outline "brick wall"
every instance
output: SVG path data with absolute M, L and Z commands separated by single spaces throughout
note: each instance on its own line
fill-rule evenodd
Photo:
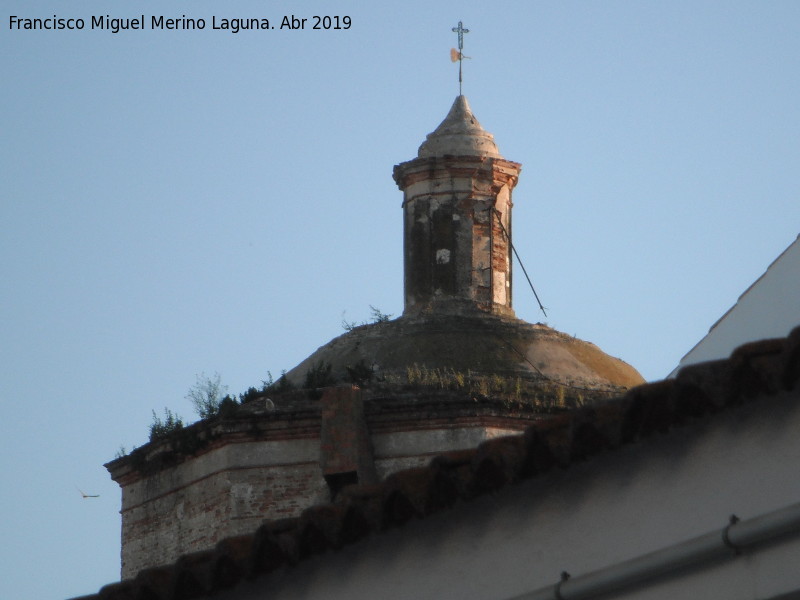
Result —
M 329 388 L 316 407 L 316 418 L 297 419 L 287 415 L 250 416 L 224 426 L 228 428 L 203 450 L 165 466 L 156 459 L 169 446 L 144 448 L 153 464 L 144 466 L 128 458 L 109 463 L 109 469 L 122 488 L 122 579 L 132 578 L 142 569 L 169 563 L 188 553 L 212 548 L 224 538 L 253 532 L 266 520 L 298 516 L 306 507 L 330 501 L 331 491 L 325 476 L 357 470 L 360 482 L 376 481 L 405 468 L 424 466 L 438 453 L 475 447 L 485 439 L 510 434 L 523 427 L 530 421 L 496 423 L 490 415 L 479 417 L 453 405 L 424 408 L 418 401 L 390 407 L 383 402 L 378 413 L 367 418 L 358 388 Z M 433 410 L 438 417 L 432 420 L 425 410 Z
M 246 466 L 231 464 L 219 471 L 202 476 L 192 481 L 185 481 L 179 472 L 192 466 L 184 463 L 158 475 L 143 479 L 134 485 L 146 488 L 145 494 L 123 488 L 122 533 L 122 578 L 133 577 L 140 569 L 172 562 L 184 554 L 212 547 L 223 538 L 254 531 L 264 520 L 296 516 L 309 506 L 329 500 L 329 493 L 317 461 L 276 465 L 265 464 Z M 211 450 L 210 455 L 225 453 L 229 448 Z M 144 497 L 138 504 L 131 501 L 134 496 Z M 170 486 L 179 481 L 180 485 Z

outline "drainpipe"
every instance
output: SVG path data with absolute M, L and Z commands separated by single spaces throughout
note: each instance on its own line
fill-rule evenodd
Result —
M 690 565 L 697 568 L 716 559 L 734 557 L 755 546 L 790 533 L 797 535 L 800 531 L 800 503 L 744 521 L 732 516 L 729 525 L 724 528 L 657 551 L 580 576 L 570 578 L 565 572 L 560 581 L 554 585 L 513 597 L 507 600 L 579 600 L 588 599 L 613 591 L 627 591 L 651 578 L 668 574 Z

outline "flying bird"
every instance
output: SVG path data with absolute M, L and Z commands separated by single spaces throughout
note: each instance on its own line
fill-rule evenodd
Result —
M 96 498 L 100 496 L 98 495 L 93 495 L 84 493 L 80 488 L 76 488 L 84 499 L 89 498 Z

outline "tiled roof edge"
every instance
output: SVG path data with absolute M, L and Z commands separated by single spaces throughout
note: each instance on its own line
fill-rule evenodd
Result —
M 210 596 L 245 579 L 255 578 L 329 549 L 336 549 L 388 529 L 401 527 L 412 518 L 423 518 L 477 496 L 498 490 L 511 483 L 534 477 L 557 466 L 561 467 L 677 427 L 691 420 L 712 415 L 737 405 L 796 388 L 800 375 L 800 326 L 785 338 L 764 340 L 740 346 L 729 358 L 684 367 L 675 378 L 643 385 L 614 400 L 559 415 L 532 425 L 523 434 L 490 440 L 471 450 L 447 453 L 434 458 L 429 466 L 397 472 L 378 485 L 355 485 L 343 490 L 335 503 L 313 506 L 296 518 L 266 522 L 253 534 L 224 539 L 214 549 L 183 556 L 175 564 L 142 570 L 134 579 L 105 586 L 97 593 L 72 600 L 188 600 Z

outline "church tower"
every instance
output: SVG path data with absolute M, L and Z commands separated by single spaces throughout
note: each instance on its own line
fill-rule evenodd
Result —
M 473 448 L 488 439 L 516 433 L 553 412 L 605 399 L 644 381 L 632 366 L 602 352 L 598 347 L 539 323 L 531 324 L 514 317 L 511 270 L 512 195 L 521 166 L 502 157 L 491 135 L 480 126 L 463 95 L 458 96 L 444 121 L 422 143 L 415 159 L 394 166 L 394 179 L 404 194 L 405 309 L 402 317 L 356 326 L 325 344 L 284 375 L 286 380 L 213 417 L 160 437 L 105 465 L 122 490 L 122 578 L 129 579 L 146 569 L 168 564 L 189 553 L 214 552 L 215 545 L 263 530 L 269 541 L 287 519 L 297 517 L 307 508 L 330 502 L 347 484 L 378 482 L 401 470 L 428 465 L 434 456 Z
M 512 303 L 512 196 L 522 165 L 503 158 L 491 134 L 480 125 L 465 96 L 459 94 L 440 125 L 424 139 L 414 159 L 394 165 L 393 178 L 403 194 L 404 246 L 404 309 L 401 318 L 356 326 L 318 349 L 286 374 L 291 383 L 302 386 L 315 369 L 329 368 L 332 375 L 345 382 L 357 365 L 379 381 L 406 381 L 417 368 L 433 372 L 462 373 L 521 379 L 533 385 L 561 385 L 571 389 L 615 391 L 643 382 L 641 376 L 627 364 L 602 352 L 598 347 L 539 323 L 531 324 L 517 318 Z
M 459 94 L 443 122 L 431 133 L 420 147 L 417 158 L 394 166 L 394 180 L 403 192 L 404 244 L 404 316 L 487 313 L 513 317 L 512 292 L 511 229 L 512 191 L 517 182 L 521 165 L 502 158 L 491 134 L 483 129 L 473 113 L 465 96 Z

